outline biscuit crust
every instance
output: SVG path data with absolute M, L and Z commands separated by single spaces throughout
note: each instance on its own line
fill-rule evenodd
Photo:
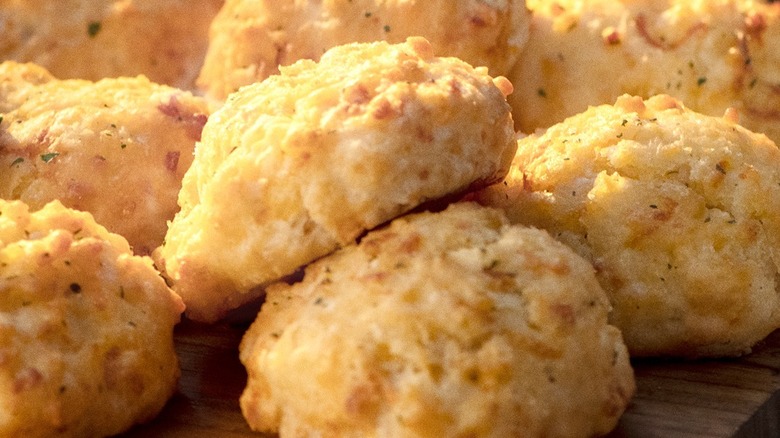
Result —
M 733 356 L 745 353 L 780 325 L 780 154 L 776 145 L 766 137 L 739 127 L 732 112 L 723 117 L 708 117 L 692 111 L 670 96 L 659 95 L 644 101 L 640 97 L 623 96 L 613 105 L 600 105 L 521 141 L 507 183 L 495 186 L 480 194 L 481 202 L 504 208 L 514 222 L 542 227 L 589 259 L 597 269 L 597 276 L 613 303 L 612 323 L 621 329 L 632 356 Z
M 594 275 L 592 266 L 543 231 L 510 225 L 501 212 L 462 202 L 439 213 L 419 213 L 394 220 L 388 227 L 368 233 L 358 245 L 346 247 L 308 266 L 303 281 L 294 285 L 278 284 L 269 288 L 266 302 L 240 344 L 240 357 L 250 377 L 240 402 L 245 417 L 254 430 L 277 432 L 282 436 L 596 436 L 612 430 L 634 391 L 633 373 L 618 329 L 607 324 L 608 302 Z
M 165 244 L 155 256 L 187 304 L 187 314 L 194 319 L 211 321 L 263 292 L 255 288 L 293 273 L 300 267 L 358 238 L 362 233 L 428 201 L 483 187 L 504 178 L 516 147 L 510 111 L 505 98 L 512 86 L 502 77 L 496 78 L 457 59 L 435 57 L 430 44 L 422 38 L 413 38 L 397 46 L 382 42 L 338 46 L 325 54 L 320 62 L 302 61 L 282 69 L 282 73 L 238 91 L 210 117 L 196 150 L 194 162 L 185 176 L 179 199 L 181 210 L 170 224 Z
M 65 208 L 57 200 L 32 213 L 21 201 L 0 201 L 0 435 L 12 437 L 74 437 L 114 435 L 156 416 L 174 392 L 180 371 L 173 343 L 173 328 L 183 310 L 183 302 L 165 285 L 148 257 L 133 256 L 126 240 L 95 223 L 90 214 Z

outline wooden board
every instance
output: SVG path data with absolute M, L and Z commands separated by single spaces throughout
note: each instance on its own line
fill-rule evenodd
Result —
M 672 361 L 646 360 L 634 362 L 638 392 L 610 438 L 641 437 L 780 437 L 780 330 L 771 335 L 748 356 L 738 359 L 698 361 Z M 251 432 L 241 416 L 238 400 L 246 380 L 245 370 L 238 360 L 238 345 L 247 325 L 239 324 L 204 325 L 185 320 L 175 330 L 176 347 L 181 360 L 182 374 L 179 389 L 158 418 L 150 423 L 132 429 L 125 437 L 259 437 L 264 435 Z

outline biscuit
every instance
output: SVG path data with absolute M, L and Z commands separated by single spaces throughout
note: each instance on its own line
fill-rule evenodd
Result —
M 617 1 L 605 0 L 528 0 L 532 15 L 531 36 L 518 62 L 507 76 L 517 88 L 509 100 L 518 129 L 529 134 L 538 128 L 545 128 L 586 110 L 589 105 L 612 104 L 622 93 L 648 98 L 657 94 L 673 95 L 694 111 L 711 116 L 721 116 L 728 107 L 739 110 L 742 125 L 753 131 L 764 133 L 777 143 L 780 139 L 780 95 L 777 91 L 780 80 L 780 5 L 761 1 L 739 0 L 704 1 L 670 0 Z
M 736 124 L 733 110 L 724 117 L 712 117 L 696 113 L 669 96 L 660 95 L 643 102 L 640 97 L 622 96 L 615 104 L 594 107 L 544 131 L 520 140 L 512 170 L 504 183 L 478 194 L 480 202 L 505 209 L 513 222 L 542 227 L 595 264 L 598 278 L 613 304 L 612 323 L 621 329 L 632 356 L 734 356 L 749 352 L 755 344 L 780 326 L 779 288 L 780 270 L 780 151 L 766 136 L 753 133 Z
M 199 87 L 215 99 L 223 99 L 238 88 L 277 73 L 279 65 L 288 65 L 300 59 L 317 60 L 328 49 L 345 43 L 383 41 L 399 43 L 412 36 L 421 36 L 430 41 L 437 55 L 458 57 L 475 66 L 487 66 L 492 76 L 505 75 L 516 60 L 527 38 L 530 18 L 524 0 L 503 0 L 487 2 L 475 0 L 430 0 L 426 1 L 386 0 L 334 0 L 318 1 L 308 0 L 292 2 L 285 0 L 228 0 L 211 25 L 209 46 L 198 82 Z
M 73 437 L 114 435 L 156 416 L 174 392 L 180 371 L 173 343 L 173 329 L 183 310 L 183 303 L 166 285 L 152 265 L 151 258 L 132 255 L 126 240 L 98 225 L 89 214 L 68 209 L 55 201 L 32 213 L 21 201 L 0 201 L 0 437 Z
M 144 77 L 106 79 L 96 82 L 81 80 L 56 80 L 42 67 L 8 61 L 0 66 L 0 198 L 22 200 L 35 210 L 56 198 L 68 207 L 92 213 L 96 220 L 111 231 L 123 235 L 130 243 L 137 254 L 146 255 L 161 244 L 167 230 L 167 223 L 178 210 L 177 199 L 182 177 L 192 161 L 193 150 L 209 111 L 205 100 L 182 90 L 153 83 Z
M 196 147 L 194 161 L 183 181 L 179 199 L 180 211 L 171 223 L 163 246 L 154 256 L 188 306 L 187 315 L 196 320 L 211 321 L 263 293 L 255 287 L 294 273 L 296 269 L 358 238 L 362 233 L 428 201 L 483 187 L 504 178 L 516 147 L 510 111 L 505 98 L 512 86 L 502 77 L 492 79 L 483 68 L 475 68 L 455 58 L 436 58 L 426 40 L 416 37 L 395 46 L 384 42 L 345 45 L 329 50 L 318 63 L 307 59 L 282 69 L 281 74 L 241 89 L 211 116 Z
M 3 25 L 0 35 L 0 60 L 35 63 L 47 69 L 58 78 L 96 80 L 111 77 L 144 75 L 154 82 L 191 90 L 203 62 L 208 43 L 208 27 L 222 5 L 224 0 L 113 0 L 59 0 L 55 2 L 44 0 L 16 0 L 0 2 L 0 21 Z
M 308 266 L 303 281 L 294 285 L 278 284 L 268 288 L 267 300 L 240 344 L 240 357 L 250 376 L 240 400 L 243 413 L 252 429 L 292 436 L 594 436 L 609 432 L 616 424 L 634 391 L 633 372 L 619 331 L 606 323 L 609 305 L 590 264 L 543 231 L 511 225 L 500 211 L 460 202 L 439 213 L 421 213 L 396 219 L 388 227 L 367 233 L 360 243 L 343 249 Z

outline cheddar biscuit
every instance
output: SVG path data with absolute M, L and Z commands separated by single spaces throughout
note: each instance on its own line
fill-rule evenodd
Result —
M 191 90 L 203 63 L 208 43 L 208 30 L 212 20 L 222 5 L 224 0 L 57 0 L 1 0 L 0 5 L 0 22 L 3 26 L 0 35 L 0 61 L 11 60 L 24 63 L 29 62 L 43 66 L 58 78 L 96 80 L 112 77 L 144 75 L 154 82 Z
M 173 329 L 183 309 L 182 301 L 167 288 L 147 257 L 133 256 L 125 239 L 98 225 L 89 214 L 68 209 L 55 201 L 33 213 L 20 201 L 0 201 L 0 436 L 44 437 L 57 436 L 75 437 L 115 435 L 157 415 L 175 390 L 180 371 L 173 343 Z
M 40 66 L 10 62 L 0 63 L 0 169 L 0 198 L 21 200 L 36 209 L 55 199 L 72 208 L 90 212 L 100 224 L 125 237 L 137 254 L 148 254 L 162 243 L 169 222 L 178 210 L 177 199 L 182 177 L 192 161 L 193 150 L 209 112 L 206 102 L 188 92 L 154 83 L 143 77 L 103 79 L 97 82 L 82 80 L 58 80 Z
M 608 0 L 529 0 L 528 5 L 532 12 L 531 36 L 519 60 L 508 77 L 517 88 L 510 99 L 518 129 L 529 133 L 538 128 L 545 128 L 583 111 L 590 105 L 611 104 L 624 93 L 648 98 L 657 94 L 673 95 L 694 111 L 711 116 L 721 116 L 729 106 L 739 110 L 742 126 L 769 136 L 776 143 L 780 141 L 780 95 L 777 91 L 780 80 L 780 56 L 777 47 L 780 36 L 780 5 L 768 1 L 734 0 L 700 1 L 676 0 L 613 1 Z
M 539 436 L 584 437 L 605 434 L 614 427 L 634 392 L 634 377 L 619 330 L 607 324 L 608 301 L 587 262 L 542 231 L 510 225 L 501 212 L 463 202 L 438 213 L 422 213 L 397 219 L 387 227 L 368 233 L 359 244 L 347 247 L 308 266 L 303 281 L 294 285 L 278 284 L 269 288 L 265 304 L 240 344 L 240 357 L 248 372 L 248 384 L 240 400 L 244 417 L 253 429 L 288 436 Z
M 780 267 L 780 152 L 773 142 L 738 125 L 731 110 L 725 117 L 710 117 L 691 111 L 670 96 L 660 95 L 645 101 L 638 97 L 623 96 L 613 105 L 597 106 L 539 133 L 520 140 L 512 169 L 505 183 L 488 189 L 477 196 L 483 203 L 504 208 L 514 222 L 543 227 L 592 262 L 613 306 L 611 321 L 620 329 L 633 356 L 730 356 L 743 354 L 780 325 L 779 289 Z
M 278 66 L 291 64 L 300 59 L 318 60 L 327 49 L 347 43 L 382 41 L 399 43 L 412 36 L 421 36 L 430 41 L 437 55 L 458 57 L 475 66 L 488 66 L 491 76 L 505 75 L 516 60 L 527 39 L 529 16 L 524 0 L 504 0 L 487 2 L 479 0 L 434 0 L 422 1 L 392 0 L 388 1 L 364 0 L 289 1 L 285 0 L 228 0 L 211 25 L 208 51 L 197 84 L 210 96 L 221 100 L 242 86 L 258 81 L 278 72 Z
M 504 178 L 516 147 L 507 96 L 512 87 L 503 77 L 493 78 L 455 58 L 435 58 L 429 43 L 417 37 L 397 46 L 384 42 L 342 45 L 327 52 L 319 63 L 304 60 L 283 69 L 281 74 L 240 90 L 210 117 L 196 150 L 194 162 L 184 178 L 179 203 L 181 210 L 170 224 L 165 244 L 155 256 L 186 303 L 190 318 L 211 321 L 263 292 L 255 288 L 290 274 L 296 269 L 358 238 L 362 233 L 426 202 L 486 186 Z

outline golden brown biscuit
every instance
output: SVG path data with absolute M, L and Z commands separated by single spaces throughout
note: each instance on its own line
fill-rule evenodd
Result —
M 0 61 L 8 60 L 36 63 L 46 68 L 59 78 L 76 78 L 94 80 L 110 77 L 145 75 L 155 82 L 187 89 L 193 88 L 195 79 L 202 65 L 208 43 L 208 27 L 224 0 L 21 0 L 0 0 Z
M 21 201 L 0 201 L 0 437 L 74 437 L 115 435 L 158 414 L 175 389 L 179 374 L 179 367 L 173 344 L 173 329 L 183 309 L 182 300 L 167 288 L 147 257 L 133 256 L 125 240 L 97 225 L 90 214 L 67 209 L 55 201 L 32 213 Z
M 634 391 L 633 373 L 619 331 L 607 323 L 609 304 L 588 263 L 543 231 L 510 225 L 501 212 L 466 203 L 454 204 L 441 213 L 423 213 L 394 220 L 389 227 L 369 233 L 357 246 L 347 247 L 308 266 L 302 283 L 273 285 L 257 318 L 241 342 L 240 357 L 250 376 L 240 402 L 251 428 L 287 436 L 530 436 L 591 437 L 613 429 Z
M 193 150 L 209 111 L 204 99 L 177 89 L 152 83 L 144 77 L 109 79 L 93 82 L 78 80 L 56 80 L 42 68 L 32 65 L 8 62 L 0 64 L 0 166 L 0 198 L 22 200 L 35 209 L 56 198 L 68 207 L 91 212 L 100 224 L 128 239 L 136 254 L 147 254 L 162 243 L 167 227 L 178 208 L 176 201 L 182 178 L 192 159 Z
M 214 98 L 223 99 L 241 86 L 256 82 L 278 72 L 278 65 L 288 65 L 300 59 L 317 60 L 328 49 L 338 45 L 355 42 L 386 41 L 397 44 L 412 36 L 422 36 L 430 41 L 437 55 L 458 57 L 475 66 L 488 66 L 492 76 L 505 75 L 514 63 L 527 39 L 529 16 L 524 0 L 503 0 L 487 2 L 480 0 L 435 0 L 419 1 L 397 0 L 332 0 L 320 1 L 308 0 L 292 2 L 288 0 L 227 0 L 211 26 L 209 47 L 198 82 L 199 87 Z
M 662 93 L 678 97 L 687 107 L 704 114 L 720 117 L 729 106 L 740 111 L 742 124 L 753 131 L 765 133 L 776 142 L 780 142 L 780 59 L 780 3 L 746 0 L 691 1 L 673 0 L 614 1 L 610 0 L 529 0 L 528 5 L 532 10 L 532 34 L 519 62 L 508 76 L 517 89 L 510 98 L 517 127 L 527 133 L 552 125 L 587 109 L 588 105 L 611 104 L 624 93 L 646 98 Z
M 425 39 L 414 38 L 396 46 L 383 42 L 340 46 L 327 52 L 319 63 L 307 60 L 283 68 L 281 74 L 238 91 L 211 117 L 205 127 L 191 168 L 185 175 L 179 201 L 181 210 L 171 223 L 158 259 L 188 307 L 187 312 L 192 319 L 211 321 L 260 294 L 253 288 L 292 273 L 299 267 L 353 241 L 364 232 L 430 200 L 473 189 L 504 178 L 516 147 L 509 107 L 505 99 L 512 87 L 503 77 L 491 78 L 484 68 L 475 69 L 456 58 L 436 58 Z
M 621 96 L 614 105 L 596 106 L 543 132 L 520 140 L 513 167 L 505 184 L 494 186 L 479 196 L 484 203 L 505 208 L 514 222 L 543 227 L 595 264 L 599 280 L 610 297 L 614 310 L 610 321 L 621 329 L 630 352 L 636 356 L 727 356 L 743 354 L 780 325 L 780 151 L 767 137 L 751 132 L 736 124 L 733 110 L 724 118 L 705 116 L 689 110 L 672 97 L 660 95 L 643 102 L 639 97 Z

